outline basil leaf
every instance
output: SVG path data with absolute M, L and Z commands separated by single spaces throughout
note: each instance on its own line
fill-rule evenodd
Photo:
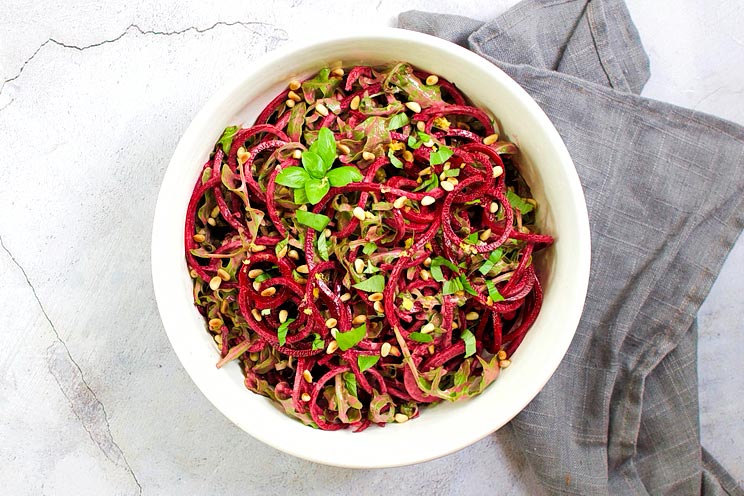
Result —
M 320 129 L 317 138 L 310 147 L 310 150 L 314 152 L 321 157 L 325 168 L 323 172 L 327 172 L 331 168 L 336 157 L 336 144 L 333 132 L 329 129 L 324 127 Z
M 294 195 L 293 199 L 294 203 L 298 205 L 302 205 L 309 202 L 308 201 L 304 187 L 296 189 L 293 190 Z
M 443 172 L 445 176 L 446 177 L 458 177 L 462 169 L 458 168 L 452 168 L 454 169 L 450 169 Z M 477 202 L 481 201 L 478 198 Z
M 364 280 L 359 282 L 353 285 L 353 287 L 362 291 L 373 293 L 380 292 L 384 291 L 385 287 L 385 279 L 383 275 L 376 275 Z
M 225 128 L 221 137 L 218 141 L 222 148 L 225 154 L 229 153 L 234 137 L 240 129 L 240 126 L 232 126 Z
M 310 176 L 306 170 L 301 167 L 293 166 L 281 170 L 276 176 L 275 181 L 278 184 L 292 188 L 298 188 L 303 187 Z
M 486 261 L 480 266 L 479 271 L 482 275 L 486 275 L 495 265 L 495 264 L 499 262 L 503 255 L 503 251 L 500 247 L 491 253 Z
M 320 179 L 324 177 L 326 171 L 323 159 L 319 154 L 311 150 L 308 150 L 302 153 L 302 164 L 306 171 L 313 177 L 317 179 Z
M 283 347 L 286 342 L 286 338 L 288 330 L 289 325 L 297 319 L 292 318 L 287 320 L 280 325 L 277 331 L 279 345 Z
M 365 255 L 369 255 L 374 252 L 377 248 L 377 245 L 373 242 L 366 242 L 362 250 Z
M 445 145 L 439 145 L 436 151 L 435 151 L 430 154 L 430 165 L 436 165 L 444 163 L 453 155 L 453 151 Z
M 275 253 L 278 256 L 281 251 L 287 246 L 289 239 L 289 237 L 287 237 L 280 241 L 279 241 L 275 247 Z
M 477 232 L 473 232 L 465 238 L 464 239 L 465 242 L 469 244 L 474 245 L 478 243 L 478 236 L 479 236 Z
M 254 281 L 259 283 L 269 279 L 272 277 L 267 273 L 262 273 L 254 279 Z
M 476 340 L 474 335 L 468 329 L 464 329 L 461 334 L 461 338 L 465 344 L 465 358 L 472 356 L 476 353 Z
M 417 131 L 417 133 L 419 140 L 423 143 L 425 143 L 431 140 L 431 138 L 428 134 L 421 131 Z
M 356 397 L 358 393 L 357 390 L 357 384 L 355 375 L 351 372 L 345 372 L 342 376 L 347 390 L 351 395 Z
M 312 345 L 312 350 L 314 350 L 321 349 L 325 347 L 325 342 L 318 333 L 314 333 L 314 339 Z
M 408 335 L 411 340 L 423 343 L 427 343 L 433 341 L 433 337 L 431 335 L 418 332 L 414 332 Z
M 347 332 L 338 332 L 336 335 L 336 340 L 339 347 L 343 352 L 351 348 L 361 341 L 366 336 L 366 323 Z
M 415 138 L 413 135 L 409 136 L 407 141 L 408 147 L 415 150 L 421 147 L 423 143 Z
M 304 185 L 305 193 L 309 202 L 314 205 L 320 202 L 323 197 L 328 193 L 330 186 L 329 181 L 325 178 L 321 179 L 309 178 Z
M 326 176 L 330 182 L 330 185 L 334 187 L 343 187 L 350 183 L 363 181 L 363 176 L 357 167 L 351 166 L 343 166 L 329 170 Z
M 368 369 L 374 366 L 380 359 L 380 355 L 359 355 L 357 361 L 361 373 Z
M 322 231 L 327 226 L 330 221 L 330 218 L 322 214 L 317 214 L 310 212 L 302 210 L 297 210 L 295 213 L 298 222 L 303 225 L 307 226 L 317 231 Z
M 388 121 L 387 130 L 393 130 L 398 129 L 408 124 L 409 124 L 409 120 L 408 116 L 404 113 L 400 113 L 392 116 Z
M 443 257 L 439 256 L 432 260 L 430 268 L 430 272 L 435 281 L 440 282 L 444 281 L 445 279 L 442 272 L 441 267 L 443 265 L 451 270 L 456 274 L 458 273 L 458 269 L 456 265 L 451 262 Z
M 533 205 L 527 202 L 522 198 L 515 193 L 511 191 L 507 191 L 506 196 L 508 201 L 513 208 L 517 208 L 521 214 L 525 214 L 531 212 L 533 209 Z
M 329 261 L 329 252 L 326 238 L 325 234 L 325 230 L 323 230 L 318 237 L 317 244 L 318 253 L 321 259 L 325 261 Z
M 421 184 L 416 188 L 415 187 L 414 192 L 421 191 L 419 190 L 425 189 L 427 192 L 439 187 L 439 180 L 438 175 L 432 173 L 432 176 Z
M 472 295 L 477 296 L 478 294 L 476 290 L 475 290 L 467 279 L 466 275 L 464 274 L 463 274 L 458 277 L 463 288 L 463 290 Z
M 402 169 L 403 167 L 403 162 L 395 156 L 393 150 L 389 150 L 387 155 L 392 165 L 397 168 Z
M 459 278 L 455 278 L 450 280 L 444 281 L 443 288 L 443 294 L 445 295 L 454 294 L 458 291 L 463 291 L 464 289 L 461 282 Z
M 504 297 L 500 293 L 495 286 L 492 280 L 486 280 L 486 286 L 490 297 L 494 302 L 503 301 Z
M 380 272 L 381 269 L 378 268 L 373 265 L 372 264 L 370 260 L 368 260 L 366 269 L 364 269 L 363 273 L 368 274 L 372 274 L 378 272 Z

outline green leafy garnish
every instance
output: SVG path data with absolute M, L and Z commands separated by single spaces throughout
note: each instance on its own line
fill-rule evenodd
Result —
M 445 145 L 439 145 L 436 151 L 433 151 L 430 155 L 430 165 L 436 165 L 441 164 L 445 162 L 453 155 L 453 151 Z
M 329 261 L 329 253 L 326 236 L 325 235 L 325 231 L 321 231 L 318 237 L 317 243 L 318 253 L 321 259 L 325 261 Z
M 464 242 L 473 245 L 477 244 L 478 240 L 478 236 L 479 236 L 477 232 L 473 232 L 465 238 L 464 237 Z
M 314 333 L 314 339 L 312 345 L 312 350 L 314 350 L 321 349 L 325 347 L 325 342 L 318 333 Z
M 363 372 L 368 369 L 374 366 L 380 359 L 380 355 L 359 355 L 357 359 L 358 365 L 361 372 Z
M 428 180 L 422 182 L 418 187 L 413 190 L 416 192 L 421 190 L 430 191 L 435 188 L 439 187 L 439 178 L 437 174 L 432 174 Z
M 441 266 L 443 265 L 451 270 L 456 273 L 458 273 L 458 267 L 454 264 L 448 260 L 440 256 L 434 258 L 431 263 L 430 272 L 435 281 L 440 282 L 444 281 L 445 279 L 442 272 Z
M 532 211 L 534 207 L 529 203 L 512 191 L 507 191 L 506 196 L 508 201 L 513 208 L 517 208 L 523 215 L 528 213 Z
M 389 150 L 387 155 L 390 161 L 393 166 L 399 169 L 403 169 L 403 162 L 395 156 L 393 150 Z
M 503 251 L 500 247 L 492 252 L 484 263 L 480 266 L 479 271 L 482 275 L 486 275 L 495 265 L 495 264 L 499 262 L 503 255 Z
M 457 168 L 452 168 L 454 169 L 449 169 L 445 171 L 442 171 L 446 178 L 447 177 L 458 177 L 461 171 L 461 169 Z M 481 201 L 478 199 L 475 200 L 470 202 L 467 202 L 467 204 L 473 204 L 478 203 Z
M 226 128 L 225 128 L 221 137 L 218 142 L 221 146 L 225 154 L 228 154 L 231 147 L 234 137 L 240 129 L 240 126 L 231 126 Z
M 277 330 L 279 345 L 283 347 L 286 342 L 286 338 L 288 330 L 289 325 L 297 319 L 291 318 L 285 321 L 285 322 L 281 324 Z
M 362 291 L 373 293 L 380 292 L 384 291 L 385 287 L 385 280 L 384 276 L 380 275 L 376 275 L 364 280 L 359 282 L 353 285 L 353 287 Z
M 364 177 L 355 166 L 344 166 L 332 169 L 333 164 L 336 158 L 337 145 L 332 131 L 327 128 L 320 128 L 316 138 L 307 150 L 303 151 L 301 157 L 302 167 L 294 166 L 285 168 L 276 175 L 275 183 L 294 189 L 294 203 L 299 204 L 310 203 L 315 205 L 327 194 L 331 187 L 341 187 L 353 182 L 360 182 Z
M 408 335 L 411 340 L 423 343 L 427 343 L 433 341 L 433 337 L 429 334 L 427 334 L 419 332 L 413 332 Z
M 254 279 L 254 281 L 259 283 L 269 279 L 272 277 L 267 273 L 262 273 Z
M 488 293 L 490 297 L 494 302 L 503 301 L 504 297 L 500 293 L 495 286 L 492 280 L 486 280 L 486 286 Z
M 327 226 L 330 221 L 330 218 L 322 214 L 318 214 L 301 210 L 297 210 L 295 213 L 298 222 L 317 231 L 322 231 Z
M 362 250 L 365 255 L 369 255 L 373 253 L 377 248 L 377 245 L 373 242 L 366 242 Z
M 464 291 L 472 295 L 477 296 L 478 294 L 477 292 L 472 286 L 468 280 L 465 274 L 461 274 L 459 277 L 461 283 Z
M 351 348 L 361 341 L 366 336 L 366 323 L 362 324 L 362 325 L 347 332 L 338 332 L 336 335 L 336 340 L 339 347 L 343 352 Z
M 464 288 L 460 278 L 456 278 L 444 281 L 443 286 L 443 294 L 446 295 L 454 294 L 458 291 L 464 291 Z
M 351 372 L 345 372 L 342 377 L 343 377 L 346 389 L 351 395 L 356 397 L 358 393 L 357 392 L 357 384 L 355 375 Z
M 476 341 L 475 337 L 470 330 L 464 329 L 461 334 L 461 338 L 465 344 L 465 358 L 469 357 L 475 354 L 476 350 Z
M 408 124 L 409 124 L 409 120 L 408 116 L 404 113 L 400 113 L 392 116 L 389 120 L 387 126 L 387 130 L 393 130 L 398 129 Z
M 289 238 L 287 237 L 280 241 L 279 241 L 275 247 L 275 254 L 278 256 L 285 248 L 288 244 Z

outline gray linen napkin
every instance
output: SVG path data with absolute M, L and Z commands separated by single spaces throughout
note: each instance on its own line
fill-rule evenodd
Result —
M 696 350 L 696 313 L 744 224 L 744 128 L 707 115 L 637 96 L 649 77 L 648 59 L 622 0 L 525 0 L 492 22 L 484 23 L 461 17 L 412 11 L 400 14 L 400 27 L 429 33 L 463 45 L 498 65 L 532 95 L 554 123 L 572 155 L 585 191 L 592 232 L 592 273 L 583 317 L 574 340 L 561 366 L 540 394 L 509 424 L 542 485 L 553 494 L 744 494 L 744 490 L 700 447 Z

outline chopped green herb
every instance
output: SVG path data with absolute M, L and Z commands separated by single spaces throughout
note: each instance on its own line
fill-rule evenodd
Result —
M 279 241 L 275 247 L 275 254 L 278 256 L 285 248 L 288 244 L 289 238 L 287 237 L 280 241 Z
M 355 375 L 351 372 L 346 372 L 342 375 L 344 382 L 345 386 L 347 390 L 351 395 L 356 397 L 358 393 L 357 392 L 357 383 Z
M 323 349 L 325 346 L 325 342 L 318 333 L 314 333 L 313 335 L 314 337 L 312 345 L 312 350 Z
M 325 261 L 329 261 L 329 253 L 327 241 L 325 234 L 325 230 L 320 232 L 318 237 L 317 242 L 318 253 L 321 259 Z
M 354 288 L 367 292 L 371 293 L 380 292 L 384 291 L 385 287 L 385 279 L 383 275 L 375 275 L 367 279 L 359 282 L 353 285 Z
M 430 153 L 430 165 L 437 165 L 441 164 L 445 162 L 453 155 L 453 151 L 448 147 L 444 145 L 438 145 L 437 150 Z
M 297 319 L 291 318 L 292 319 L 287 319 L 284 323 L 280 324 L 279 328 L 277 329 L 278 341 L 280 346 L 284 346 L 285 343 L 289 325 Z
M 498 248 L 492 252 L 484 263 L 480 266 L 479 271 L 482 275 L 486 275 L 495 265 L 495 264 L 499 262 L 503 255 L 503 250 L 500 248 Z
M 451 270 L 456 273 L 458 273 L 458 267 L 450 261 L 440 256 L 433 258 L 431 263 L 430 272 L 435 281 L 440 282 L 444 281 L 444 277 L 441 268 L 442 264 L 443 265 Z
M 334 187 L 343 187 L 350 183 L 363 181 L 363 176 L 357 167 L 353 166 L 341 166 L 328 171 L 326 176 L 330 182 L 330 185 Z
M 408 124 L 409 120 L 408 116 L 404 113 L 400 113 L 392 116 L 389 120 L 387 126 L 387 130 L 391 131 L 392 130 L 398 129 Z
M 336 335 L 336 340 L 340 350 L 345 351 L 353 347 L 361 341 L 366 336 L 366 322 L 360 326 L 353 329 L 347 332 L 338 332 Z
M 231 126 L 224 129 L 223 133 L 218 142 L 221 146 L 224 153 L 227 154 L 229 153 L 234 137 L 240 129 L 240 126 Z
M 390 161 L 393 166 L 399 169 L 403 169 L 403 162 L 395 156 L 393 150 L 389 150 L 387 155 Z
M 533 205 L 529 203 L 512 191 L 507 191 L 506 196 L 508 201 L 513 208 L 517 208 L 523 215 L 528 213 L 533 210 Z
M 486 285 L 488 293 L 491 298 L 494 302 L 503 301 L 504 297 L 500 293 L 495 286 L 492 280 L 486 280 Z
M 443 286 L 443 294 L 445 295 L 454 294 L 458 291 L 463 291 L 464 289 L 460 278 L 450 279 L 451 280 L 444 281 Z
M 359 355 L 357 359 L 358 365 L 361 372 L 363 372 L 368 369 L 375 365 L 380 359 L 380 355 Z
M 330 221 L 330 218 L 322 214 L 318 214 L 301 210 L 297 210 L 295 214 L 296 214 L 297 220 L 300 224 L 307 226 L 317 231 L 322 231 L 327 226 Z
M 373 253 L 377 249 L 377 245 L 373 242 L 366 242 L 362 250 L 365 255 L 369 255 Z
M 461 338 L 465 344 L 465 358 L 472 356 L 476 353 L 476 341 L 475 337 L 470 330 L 464 328 L 461 334 Z
M 433 341 L 433 337 L 429 334 L 427 334 L 419 332 L 413 332 L 408 335 L 411 340 L 423 343 L 427 343 Z
M 473 232 L 465 238 L 464 239 L 465 242 L 469 244 L 474 245 L 478 243 L 479 236 L 477 232 Z
M 275 183 L 292 188 L 300 188 L 304 186 L 306 182 L 310 177 L 310 175 L 303 167 L 292 166 L 283 169 L 278 173 L 275 179 Z

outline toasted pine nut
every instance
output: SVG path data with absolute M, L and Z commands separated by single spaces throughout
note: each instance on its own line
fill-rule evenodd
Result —
M 499 367 L 502 368 L 506 368 L 510 366 L 511 362 L 509 359 L 504 359 L 506 360 L 500 360 L 499 363 Z
M 351 299 L 351 294 L 349 293 L 345 293 L 340 296 L 340 300 L 343 302 L 345 302 Z
M 288 312 L 286 309 L 282 309 L 281 311 L 280 309 L 279 315 L 278 315 L 280 323 L 285 323 L 287 320 L 288 316 Z
M 440 187 L 444 190 L 448 192 L 454 191 L 455 185 L 448 181 L 444 181 L 440 183 Z
M 338 344 L 336 340 L 332 340 L 329 344 L 326 349 L 326 354 L 331 354 L 335 352 L 338 348 Z
M 383 293 L 379 292 L 375 292 L 377 293 L 373 293 L 369 296 L 369 300 L 373 302 L 377 302 L 383 300 L 384 296 Z
M 307 274 L 309 273 L 309 269 L 307 264 L 304 264 L 299 266 L 295 269 L 298 273 L 303 274 Z
M 465 316 L 466 320 L 471 321 L 478 320 L 480 316 L 477 312 L 472 311 L 472 312 L 467 313 Z
M 218 318 L 212 318 L 214 319 L 210 319 L 208 324 L 210 329 L 215 330 L 219 330 L 223 324 L 222 320 Z
M 427 206 L 431 205 L 436 201 L 434 197 L 427 195 L 422 198 L 420 202 L 422 206 Z
M 259 310 L 255 308 L 251 310 L 251 313 L 253 317 L 255 320 L 260 322 L 262 319 L 261 313 L 258 311 Z
M 419 103 L 414 101 L 410 101 L 412 102 L 406 102 L 405 105 L 406 107 L 415 113 L 420 113 L 422 109 Z
M 366 160 L 371 161 L 375 159 L 375 154 L 372 153 L 368 151 L 364 151 L 362 154 L 363 159 Z
M 381 345 L 380 353 L 381 357 L 387 357 L 389 354 L 391 350 L 391 344 L 387 342 L 386 342 Z
M 336 327 L 337 323 L 337 319 L 331 317 L 326 320 L 325 324 L 327 328 L 331 328 Z
M 269 287 L 261 291 L 261 296 L 267 297 L 274 296 L 272 295 L 276 294 L 276 288 L 274 287 Z
M 351 150 L 347 145 L 340 143 L 337 146 L 338 150 L 342 153 L 341 154 L 348 154 L 352 151 Z
M 490 237 L 492 233 L 492 229 L 488 228 L 481 233 L 480 232 L 479 239 L 482 241 L 487 241 Z
M 355 325 L 359 325 L 367 321 L 367 316 L 363 314 L 362 314 L 355 316 L 352 320 L 352 324 Z
M 296 102 L 300 102 L 302 99 L 295 91 L 291 90 L 288 93 L 288 98 Z
M 400 209 L 404 206 L 408 199 L 404 196 L 401 196 L 396 199 L 393 203 L 394 208 Z
M 301 398 L 303 402 L 309 402 L 311 399 L 311 395 L 307 393 L 302 393 Z
M 298 90 L 301 86 L 301 85 L 300 81 L 296 80 L 291 80 L 288 86 L 290 90 L 294 91 Z
M 219 277 L 224 281 L 229 281 L 231 277 L 229 273 L 225 270 L 221 268 L 217 270 L 217 276 Z
M 489 209 L 490 213 L 494 214 L 498 211 L 499 207 L 499 204 L 496 202 L 492 202 L 490 205 Z
M 382 313 L 384 312 L 384 308 L 381 301 L 376 301 L 373 306 L 374 310 L 378 313 Z
M 324 116 L 324 117 L 329 115 L 329 111 L 327 107 L 323 104 L 321 103 L 317 103 L 315 107 L 316 112 L 322 116 Z
M 256 245 L 252 244 L 250 247 L 251 251 L 255 253 L 260 252 L 266 250 L 267 247 L 264 245 Z
M 288 254 L 287 254 L 290 259 L 297 260 L 299 259 L 299 254 L 296 250 L 292 249 L 293 250 L 289 250 Z
M 404 150 L 402 153 L 402 158 L 407 162 L 413 162 L 414 158 L 413 153 L 408 150 Z
M 427 86 L 428 84 L 429 86 L 437 84 L 439 81 L 439 77 L 433 74 L 427 77 L 425 81 Z
M 426 270 L 422 269 L 419 274 L 422 280 L 424 281 L 428 281 L 430 278 L 430 273 Z
M 423 261 L 423 265 L 426 267 L 430 267 L 432 262 L 432 261 L 430 257 L 428 257 Z
M 292 108 L 294 107 L 296 103 L 294 100 L 288 99 L 285 102 L 285 103 L 288 108 Z
M 364 209 L 358 206 L 355 206 L 353 210 L 353 214 L 358 220 L 363 221 L 365 218 L 365 213 L 366 213 Z
M 205 241 L 206 240 L 206 236 L 203 234 L 196 234 L 194 235 L 193 236 L 193 240 L 198 243 L 201 243 Z
M 425 334 L 430 333 L 435 330 L 435 325 L 432 323 L 430 322 L 421 327 L 421 332 Z
M 222 282 L 222 280 L 219 276 L 215 276 L 210 280 L 209 285 L 212 290 L 218 290 Z
M 394 417 L 395 421 L 398 423 L 403 423 L 408 421 L 409 419 L 410 418 L 406 415 L 402 413 L 396 413 Z
M 426 126 L 425 125 L 424 121 L 418 121 L 416 125 L 417 129 L 417 130 L 422 132 L 424 131 Z
M 313 379 L 312 375 L 310 371 L 306 369 L 306 370 L 303 371 L 303 377 L 306 382 L 311 383 L 312 383 Z
M 362 273 L 365 267 L 365 265 L 364 261 L 358 258 L 354 260 L 354 268 L 357 273 Z
M 350 103 L 350 108 L 353 110 L 357 110 L 359 107 L 360 101 L 360 97 L 361 96 L 357 95 L 353 97 Z
M 492 170 L 492 175 L 495 179 L 496 178 L 502 175 L 504 171 L 502 166 L 496 165 L 498 166 L 494 166 Z
M 490 145 L 494 143 L 498 140 L 499 136 L 497 133 L 495 133 L 488 136 L 483 139 L 483 144 L 488 145 Z
M 207 219 L 207 223 L 211 226 L 216 226 L 216 222 L 214 218 L 210 217 Z
M 302 150 L 298 149 L 295 149 L 292 154 L 293 158 L 300 160 L 302 156 Z

